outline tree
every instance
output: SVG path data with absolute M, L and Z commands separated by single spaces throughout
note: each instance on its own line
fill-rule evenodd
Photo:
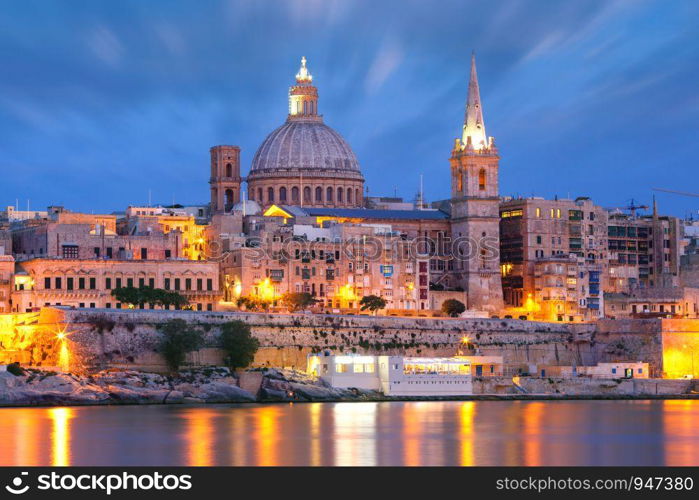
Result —
M 151 306 L 158 305 L 163 307 L 174 306 L 177 308 L 181 308 L 189 304 L 188 299 L 177 292 L 146 286 L 138 288 L 132 287 L 126 287 L 116 288 L 111 291 L 111 295 L 119 302 L 136 306 L 141 306 L 145 304 L 150 304 Z
M 386 304 L 387 304 L 386 300 L 379 296 L 373 295 L 363 296 L 360 302 L 360 309 L 363 311 L 367 309 L 374 313 L 381 309 L 385 308 Z
M 442 312 L 446 314 L 451 317 L 456 317 L 463 313 L 466 309 L 466 306 L 461 301 L 454 299 L 446 299 L 442 304 L 441 308 Z
M 310 293 L 304 292 L 290 292 L 283 295 L 281 299 L 282 303 L 292 312 L 296 312 L 300 310 L 304 310 L 316 303 L 316 301 Z
M 138 288 L 130 286 L 128 287 L 124 287 L 112 289 L 111 294 L 116 300 L 122 303 L 127 304 L 134 305 L 132 306 L 140 305 L 141 298 L 141 294 Z
M 202 332 L 194 328 L 185 321 L 181 319 L 174 319 L 169 321 L 159 328 L 160 332 L 164 335 L 160 344 L 159 349 L 162 353 L 168 365 L 173 371 L 177 371 L 186 358 L 186 354 L 200 348 L 203 343 L 203 336 Z
M 235 320 L 222 325 L 221 329 L 220 340 L 222 348 L 225 354 L 224 362 L 232 369 L 239 368 L 244 368 L 250 365 L 259 347 L 259 341 L 252 336 L 249 325 L 239 320 Z

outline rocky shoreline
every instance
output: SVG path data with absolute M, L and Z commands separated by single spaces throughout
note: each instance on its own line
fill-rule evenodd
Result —
M 168 404 L 180 404 L 199 405 L 221 403 L 316 402 L 385 401 L 503 400 L 676 399 L 699 399 L 699 394 L 626 394 L 622 393 L 576 394 L 545 393 L 541 394 L 477 394 L 459 397 L 387 397 L 376 391 L 353 389 L 338 389 L 329 387 L 319 380 L 297 371 L 268 369 L 234 372 L 221 367 L 185 370 L 175 375 L 165 375 L 127 370 L 107 370 L 84 376 L 36 370 L 25 370 L 19 375 L 0 371 L 0 407 L 117 405 Z
M 225 368 L 206 368 L 194 370 L 185 370 L 175 375 L 165 375 L 127 370 L 107 370 L 85 376 L 26 369 L 22 375 L 15 375 L 9 372 L 0 372 L 0 406 L 110 405 L 139 404 L 193 404 L 261 402 L 378 400 L 385 399 L 380 393 L 372 391 L 334 389 L 299 372 L 284 370 L 267 369 L 256 372 L 235 373 Z M 241 389 L 241 376 L 250 374 L 257 375 L 253 390 Z

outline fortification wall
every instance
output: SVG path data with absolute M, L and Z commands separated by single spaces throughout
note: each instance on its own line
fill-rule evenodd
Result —
M 373 317 L 369 316 L 283 315 L 259 313 L 75 309 L 47 308 L 36 328 L 48 333 L 42 346 L 44 354 L 32 356 L 32 364 L 54 366 L 58 364 L 60 342 L 52 341 L 51 331 L 67 330 L 72 364 L 88 370 L 114 366 L 157 371 L 165 370 L 164 362 L 157 350 L 160 339 L 159 326 L 172 319 L 179 318 L 199 327 L 205 334 L 207 347 L 189 356 L 188 362 L 195 365 L 220 364 L 222 360 L 221 352 L 216 347 L 220 324 L 236 319 L 248 323 L 261 345 L 254 362 L 254 366 L 267 366 L 305 368 L 307 354 L 325 349 L 338 353 L 375 353 L 429 356 L 451 356 L 464 347 L 463 340 L 484 355 L 502 355 L 506 364 L 521 365 L 525 370 L 528 364 L 593 364 L 603 361 L 628 360 L 650 362 L 653 373 L 660 374 L 663 368 L 661 320 L 629 320 L 601 321 L 596 324 L 561 324 L 532 322 L 519 320 Z M 463 353 L 473 354 L 473 348 Z

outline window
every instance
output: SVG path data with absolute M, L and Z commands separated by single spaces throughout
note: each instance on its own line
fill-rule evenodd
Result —
M 227 163 L 226 166 L 226 171 L 225 173 L 226 177 L 232 177 L 232 167 L 231 163 Z
M 340 187 L 337 190 L 337 201 L 338 203 L 342 203 L 343 201 L 343 189 L 344 188 Z
M 107 247 L 106 250 L 106 256 L 111 259 L 113 255 L 113 251 L 112 247 Z
M 210 277 L 208 280 L 207 278 L 207 289 L 208 291 L 212 291 L 213 289 L 213 281 Z
M 98 247 L 94 247 L 94 254 L 95 258 L 99 258 L 100 256 L 100 248 Z
M 116 278 L 116 288 L 122 288 L 122 279 L 120 278 Z
M 179 291 L 180 289 L 180 280 L 179 278 L 175 278 L 174 283 L 174 289 Z
M 149 278 L 149 287 L 154 288 L 155 288 L 155 279 L 153 278 Z
M 303 199 L 304 203 L 310 203 L 312 202 L 311 195 L 311 188 L 307 186 L 303 188 Z
M 484 169 L 479 170 L 479 177 L 478 175 L 479 183 L 479 190 L 485 190 L 486 188 L 486 174 Z
M 85 279 L 84 277 L 80 277 L 78 280 L 78 288 L 82 290 L 83 289 L 85 289 Z
M 145 278 L 139 278 L 138 283 L 139 288 L 143 288 L 145 285 Z
M 170 249 L 166 249 L 165 252 L 165 258 L 167 259 L 171 258 L 171 251 Z
M 331 202 L 333 201 L 333 191 L 332 187 L 328 187 L 326 191 L 326 202 L 330 203 Z
M 95 290 L 96 288 L 96 278 L 92 277 L 90 277 L 89 280 L 89 289 L 91 290 Z
M 51 278 L 49 277 L 45 277 L 44 280 L 44 288 L 46 289 L 50 289 L 51 287 Z
M 267 196 L 267 200 L 269 203 L 273 203 L 274 201 L 274 188 L 270 187 L 268 189 Z
M 74 288 L 74 278 L 70 277 L 68 278 L 67 279 L 67 290 L 73 290 Z
M 147 248 L 141 248 L 140 251 L 140 255 L 142 260 L 147 260 L 148 256 L 148 252 Z
M 287 191 L 286 187 L 281 187 L 279 191 L 279 198 L 280 202 L 286 202 L 287 200 Z
M 166 290 L 170 290 L 171 286 L 171 282 L 170 278 L 165 278 L 164 281 L 164 289 Z
M 291 188 L 291 201 L 295 203 L 298 203 L 299 201 L 299 188 L 295 186 Z
M 63 258 L 72 259 L 77 259 L 78 257 L 78 250 L 79 250 L 77 245 L 63 245 L 62 248 L 62 252 Z
M 191 290 L 191 287 L 192 283 L 191 278 L 186 278 L 185 281 L 185 290 Z
M 203 280 L 201 279 L 197 279 L 197 289 L 198 291 L 202 291 L 203 289 Z
M 315 201 L 319 203 L 322 203 L 322 188 L 320 187 L 316 187 L 315 192 Z
M 127 278 L 127 287 L 132 287 L 134 286 L 134 282 L 133 278 Z
M 541 208 L 537 207 L 535 210 L 536 217 L 539 218 L 541 217 Z
M 108 290 L 112 288 L 111 283 L 111 278 L 106 278 L 105 281 L 105 288 Z

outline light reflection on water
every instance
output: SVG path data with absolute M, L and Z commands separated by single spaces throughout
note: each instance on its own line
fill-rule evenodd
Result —
M 672 400 L 664 401 L 529 401 L 334 403 L 255 405 L 220 405 L 201 407 L 158 406 L 0 409 L 0 465 L 434 465 L 699 465 L 699 400 Z

